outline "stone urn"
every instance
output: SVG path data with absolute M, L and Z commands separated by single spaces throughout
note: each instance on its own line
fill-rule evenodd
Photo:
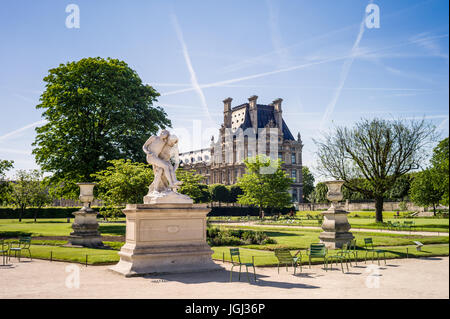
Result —
M 94 191 L 95 183 L 76 183 L 80 188 L 80 194 L 79 198 L 83 205 L 83 206 L 80 210 L 73 213 L 75 217 L 72 227 L 74 231 L 70 235 L 68 240 L 70 246 L 97 247 L 102 247 L 103 245 L 100 234 L 98 231 L 97 212 L 91 208 L 91 204 L 94 199 Z
M 329 181 L 325 182 L 328 188 L 327 199 L 332 202 L 330 208 L 326 211 L 322 212 L 324 218 L 322 226 L 323 231 L 319 237 L 321 242 L 325 243 L 326 247 L 331 249 L 338 248 L 342 248 L 342 245 L 351 241 L 355 237 L 348 231 L 352 228 L 348 221 L 347 216 L 348 212 L 343 209 L 339 206 L 339 201 L 343 200 L 342 187 L 345 181 L 341 181 Z

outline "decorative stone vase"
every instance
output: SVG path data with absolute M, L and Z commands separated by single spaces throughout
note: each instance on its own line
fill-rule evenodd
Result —
M 338 208 L 338 202 L 344 198 L 341 190 L 344 183 L 344 181 L 328 181 L 324 183 L 328 186 L 327 199 L 331 201 L 332 203 L 330 207 L 327 211 L 322 212 L 324 219 L 322 226 L 323 231 L 319 237 L 322 243 L 325 243 L 326 247 L 332 249 L 337 248 L 341 248 L 344 243 L 351 241 L 355 237 L 348 231 L 352 228 L 348 221 L 347 216 L 348 212 L 343 209 Z
M 70 235 L 68 240 L 70 246 L 94 247 L 102 247 L 103 245 L 100 234 L 98 231 L 97 212 L 90 208 L 91 203 L 94 199 L 94 195 L 93 191 L 96 184 L 94 183 L 76 183 L 80 188 L 80 194 L 79 198 L 83 205 L 83 206 L 80 210 L 73 213 L 75 217 L 72 227 L 74 231 Z

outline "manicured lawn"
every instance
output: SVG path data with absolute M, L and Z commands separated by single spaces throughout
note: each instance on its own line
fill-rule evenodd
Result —
M 358 246 L 363 247 L 363 238 L 372 236 L 375 246 L 388 250 L 388 258 L 404 258 L 406 254 L 406 248 L 408 248 L 411 256 L 417 256 L 448 255 L 449 237 L 409 235 L 408 233 L 402 234 L 373 233 L 369 232 L 354 232 Z M 250 245 L 240 246 L 245 261 L 252 256 L 256 256 L 255 261 L 257 265 L 276 265 L 276 260 L 272 250 L 278 247 L 285 247 L 292 250 L 306 250 L 310 244 L 319 242 L 320 230 L 312 229 L 282 229 L 268 226 L 262 227 L 224 225 L 220 227 L 227 227 L 256 230 L 266 232 L 268 236 L 276 240 L 278 244 L 264 245 Z M 124 242 L 104 242 L 112 249 L 99 249 L 63 247 L 66 241 L 60 240 L 33 240 L 31 250 L 34 258 L 50 259 L 51 252 L 53 260 L 62 260 L 72 262 L 85 263 L 88 255 L 88 264 L 116 263 L 119 259 L 118 251 Z M 69 236 L 71 230 L 71 223 L 67 223 L 65 219 L 41 219 L 36 223 L 32 220 L 24 220 L 20 223 L 16 220 L 8 220 L 2 219 L 0 223 L 0 237 L 15 237 L 25 234 L 30 234 L 34 236 Z M 100 232 L 105 236 L 125 235 L 125 223 L 100 223 Z M 213 247 L 215 259 L 222 260 L 225 251 L 225 260 L 229 260 L 229 247 Z M 421 253 L 417 252 L 413 243 L 416 239 L 426 245 Z M 302 260 L 307 261 L 304 255 Z
M 72 218 L 69 224 L 65 218 L 61 219 L 38 219 L 36 224 L 33 219 L 23 219 L 21 223 L 16 219 L 0 219 L 0 237 L 3 236 L 7 237 L 14 236 L 24 235 L 28 234 L 34 236 L 69 236 L 73 230 L 71 227 L 73 220 Z M 124 223 L 103 223 L 99 220 L 100 225 L 99 230 L 103 236 L 109 236 L 124 235 L 126 224 Z

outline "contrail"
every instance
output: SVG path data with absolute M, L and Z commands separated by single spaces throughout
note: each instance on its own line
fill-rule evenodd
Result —
M 184 58 L 190 74 L 191 76 L 190 80 L 191 80 L 192 87 L 197 93 L 200 99 L 203 108 L 209 120 L 213 122 L 213 121 L 209 112 L 207 104 L 206 99 L 200 86 L 198 82 L 196 74 L 193 68 L 189 54 L 183 36 L 181 29 L 178 23 L 177 18 L 173 13 L 171 17 L 173 25 L 177 34 L 177 36 L 182 48 Z
M 42 124 L 46 124 L 47 122 L 47 120 L 41 120 L 27 125 L 23 127 L 13 131 L 4 135 L 0 136 L 0 142 L 5 140 L 18 134 L 33 127 L 38 126 Z
M 334 110 L 341 93 L 350 70 L 353 62 L 356 56 L 360 42 L 364 33 L 365 27 L 365 21 L 367 14 L 365 12 L 363 19 L 360 24 L 359 32 L 355 41 L 352 47 L 350 56 L 344 63 L 340 76 L 340 80 L 339 84 L 331 101 L 327 106 L 320 125 L 320 130 L 322 130 L 329 120 Z M 370 4 L 373 1 L 369 1 Z

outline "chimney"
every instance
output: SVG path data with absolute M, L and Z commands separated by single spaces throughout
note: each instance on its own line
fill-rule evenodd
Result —
M 258 96 L 254 95 L 249 98 L 248 97 L 249 105 L 249 109 L 250 117 L 252 124 L 253 129 L 256 130 L 255 132 L 257 132 L 258 127 L 257 110 L 257 100 Z
M 274 115 L 277 126 L 277 127 L 282 128 L 282 109 L 281 104 L 283 100 L 284 99 L 278 98 L 272 102 L 272 104 L 274 107 Z
M 223 100 L 224 106 L 224 125 L 226 128 L 230 128 L 231 126 L 231 117 L 232 119 L 231 112 L 231 106 L 232 98 L 230 97 L 226 98 L 228 99 Z

